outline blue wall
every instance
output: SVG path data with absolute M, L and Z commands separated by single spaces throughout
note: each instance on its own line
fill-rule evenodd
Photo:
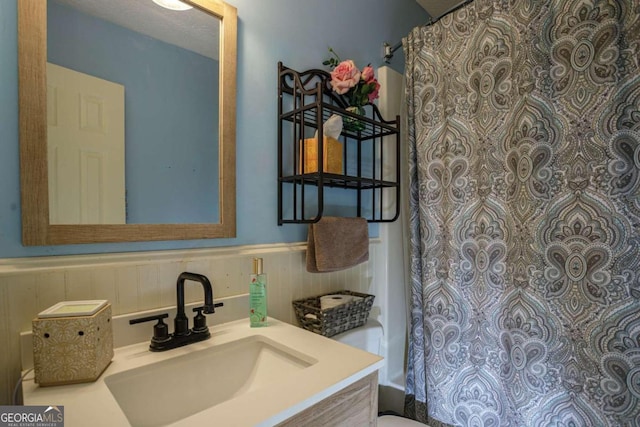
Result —
M 375 67 L 382 65 L 382 42 L 395 44 L 414 27 L 427 21 L 429 15 L 413 0 L 272 0 L 268 1 L 232 0 L 227 1 L 238 8 L 237 177 L 237 238 L 231 239 L 53 246 L 47 247 L 23 247 L 21 242 L 18 138 L 17 51 L 17 0 L 1 0 L 0 8 L 0 257 L 9 257 L 171 249 L 302 241 L 306 239 L 306 227 L 302 225 L 277 226 L 277 161 L 276 157 L 277 119 L 277 61 L 297 70 L 322 67 L 321 62 L 328 57 L 327 46 L 333 47 L 343 59 L 352 59 L 360 66 L 370 63 Z M 399 50 L 391 66 L 402 72 L 403 58 Z

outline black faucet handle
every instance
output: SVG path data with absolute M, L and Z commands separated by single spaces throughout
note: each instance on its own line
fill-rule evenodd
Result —
M 169 317 L 169 313 L 164 313 L 162 314 L 149 316 L 130 320 L 129 323 L 131 325 L 145 322 L 159 320 L 157 321 L 162 322 L 162 319 L 164 319 Z
M 196 312 L 196 310 L 201 310 L 206 314 L 211 314 L 215 313 L 215 308 L 225 305 L 221 302 L 210 305 L 206 305 L 194 308 L 193 311 Z
M 196 307 L 192 310 L 198 313 L 194 316 L 193 321 L 194 321 L 193 332 L 197 333 L 209 331 L 208 330 L 206 319 L 206 317 L 202 312 L 205 307 Z
M 129 322 L 130 325 L 151 321 L 157 321 L 156 325 L 154 325 L 150 348 L 153 351 L 155 351 L 156 345 L 168 341 L 170 337 L 168 330 L 168 325 L 162 320 L 169 317 L 168 313 L 165 313 L 157 315 L 149 316 L 135 319 L 131 319 Z

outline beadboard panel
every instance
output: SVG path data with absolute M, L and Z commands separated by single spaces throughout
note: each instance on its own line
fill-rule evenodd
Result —
M 3 283 L 0 277 L 0 337 L 3 341 L 3 349 L 0 353 L 0 404 L 7 405 L 11 403 L 11 397 L 15 375 L 15 363 L 13 366 L 11 362 L 14 358 L 10 356 L 16 351 L 10 348 L 13 340 L 8 338 L 11 336 L 9 321 L 9 304 L 7 288 Z
M 306 243 L 245 246 L 190 250 L 12 259 L 0 260 L 0 341 L 6 351 L 0 351 L 0 404 L 11 404 L 13 388 L 21 373 L 19 332 L 31 330 L 31 320 L 41 311 L 62 300 L 105 299 L 111 301 L 113 316 L 175 305 L 176 279 L 181 272 L 189 271 L 206 275 L 211 280 L 215 298 L 246 294 L 254 256 L 264 258 L 264 270 L 268 277 L 268 315 L 288 323 L 296 324 L 295 314 L 291 304 L 293 300 L 345 289 L 374 294 L 374 265 L 381 252 L 380 239 L 372 239 L 370 243 L 370 260 L 353 268 L 332 273 L 314 274 L 306 272 Z M 185 302 L 202 301 L 202 288 L 197 286 L 185 286 Z M 381 310 L 374 305 L 373 316 Z

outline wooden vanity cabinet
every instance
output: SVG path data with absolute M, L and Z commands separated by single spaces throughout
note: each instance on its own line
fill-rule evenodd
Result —
M 326 427 L 363 426 L 377 426 L 378 396 L 378 375 L 377 371 L 339 391 L 331 396 L 277 425 L 284 427 Z

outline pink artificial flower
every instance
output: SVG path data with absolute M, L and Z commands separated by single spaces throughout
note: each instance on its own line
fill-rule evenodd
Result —
M 369 65 L 368 65 L 363 68 L 363 69 L 361 73 L 361 77 L 367 84 L 371 82 L 375 77 L 373 68 Z
M 361 76 L 360 72 L 352 60 L 346 60 L 342 62 L 331 71 L 331 85 L 333 90 L 338 94 L 345 94 L 348 90 L 356 85 L 359 81 Z
M 373 79 L 374 80 L 369 83 L 374 84 L 375 84 L 375 87 L 373 91 L 368 94 L 368 99 L 370 103 L 373 103 L 375 99 L 379 98 L 379 90 L 381 86 L 377 80 Z

